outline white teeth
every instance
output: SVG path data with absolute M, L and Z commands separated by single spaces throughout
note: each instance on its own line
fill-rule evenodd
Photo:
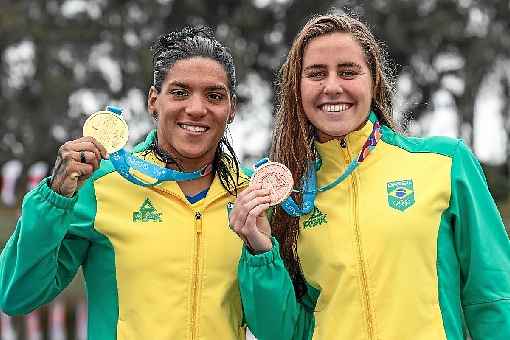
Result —
M 324 104 L 321 109 L 324 111 L 329 112 L 338 112 L 347 110 L 349 107 L 349 105 L 347 104 L 334 104 L 336 105 L 330 104 Z
M 198 126 L 183 124 L 179 124 L 180 127 L 186 130 L 193 132 L 204 132 L 208 129 L 207 128 Z
M 326 105 L 326 110 L 329 112 L 339 112 L 340 110 L 340 105 Z

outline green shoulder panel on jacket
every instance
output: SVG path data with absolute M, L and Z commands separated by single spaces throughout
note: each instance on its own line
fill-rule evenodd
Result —
M 115 171 L 115 169 L 112 164 L 110 160 L 101 160 L 100 166 L 92 175 L 90 179 L 91 181 L 95 181 L 100 178 L 110 173 Z
M 253 174 L 254 172 L 253 168 L 244 166 L 240 168 L 242 169 L 241 170 L 245 175 L 246 176 L 250 178 Z
M 440 154 L 445 156 L 452 157 L 460 141 L 452 138 L 439 136 L 426 138 L 403 136 L 383 125 L 382 132 L 382 140 L 387 143 L 401 148 L 412 153 L 433 153 Z
M 132 153 L 136 153 L 141 152 L 147 150 L 152 143 L 153 141 L 156 137 L 156 130 L 154 129 L 149 132 L 144 141 L 136 145 L 133 149 Z

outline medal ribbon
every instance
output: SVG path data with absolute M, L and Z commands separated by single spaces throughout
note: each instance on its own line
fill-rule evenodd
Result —
M 190 172 L 184 172 L 162 167 L 150 162 L 141 159 L 131 154 L 123 149 L 110 154 L 110 159 L 116 171 L 123 177 L 129 181 L 140 186 L 149 187 L 157 185 L 165 181 L 185 181 L 194 180 L 204 176 L 210 173 L 212 169 L 212 165 L 210 164 L 201 169 Z M 114 106 L 107 106 L 106 110 L 115 114 L 122 115 L 122 109 Z M 144 176 L 153 179 L 153 181 L 149 182 L 137 176 L 135 172 L 138 172 Z
M 298 217 L 310 213 L 313 209 L 316 196 L 318 192 L 323 192 L 333 188 L 343 181 L 367 158 L 370 153 L 376 146 L 382 134 L 381 129 L 381 125 L 374 113 L 371 111 L 370 116 L 374 118 L 373 128 L 371 133 L 364 144 L 358 156 L 350 162 L 343 173 L 336 179 L 332 182 L 325 185 L 317 189 L 317 177 L 316 172 L 317 168 L 320 168 L 320 160 L 315 161 L 315 166 L 310 166 L 306 176 L 303 182 L 303 187 L 301 191 L 303 194 L 303 202 L 301 208 L 290 196 L 281 203 L 281 207 L 285 210 L 287 214 L 294 217 Z

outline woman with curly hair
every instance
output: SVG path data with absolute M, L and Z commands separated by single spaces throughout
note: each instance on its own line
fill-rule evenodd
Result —
M 134 151 L 135 155 L 155 165 L 184 173 L 200 173 L 200 177 L 185 181 L 167 181 L 148 187 L 134 184 L 124 179 L 114 168 L 103 145 L 91 137 L 83 137 L 65 143 L 59 150 L 53 174 L 25 196 L 20 219 L 0 258 L 0 308 L 11 315 L 26 313 L 50 301 L 62 291 L 74 277 L 79 267 L 83 268 L 88 300 L 88 339 L 244 339 L 243 316 L 236 273 L 242 242 L 227 227 L 228 208 L 238 191 L 247 186 L 247 177 L 240 172 L 237 159 L 225 135 L 226 127 L 234 119 L 236 106 L 236 77 L 232 57 L 228 49 L 216 40 L 209 29 L 192 27 L 160 36 L 153 44 L 153 80 L 148 95 L 148 108 L 157 126 Z

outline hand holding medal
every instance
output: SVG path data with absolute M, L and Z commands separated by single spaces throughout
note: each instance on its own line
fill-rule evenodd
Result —
M 271 162 L 267 159 L 263 159 L 254 166 L 256 172 L 252 175 L 250 186 L 245 190 L 239 194 L 229 218 L 230 226 L 239 236 L 253 253 L 259 253 L 267 251 L 272 248 L 271 235 L 271 228 L 266 215 L 265 211 L 271 206 L 277 205 L 286 199 L 292 191 L 293 185 L 293 177 L 289 170 L 282 164 L 275 162 Z
M 53 190 L 64 196 L 71 197 L 92 174 L 99 167 L 101 159 L 108 159 L 108 153 L 113 152 L 123 147 L 127 140 L 128 131 L 126 122 L 121 118 L 117 119 L 110 111 L 100 111 L 90 116 L 86 121 L 83 128 L 83 137 L 67 142 L 60 147 L 52 174 L 50 185 Z

